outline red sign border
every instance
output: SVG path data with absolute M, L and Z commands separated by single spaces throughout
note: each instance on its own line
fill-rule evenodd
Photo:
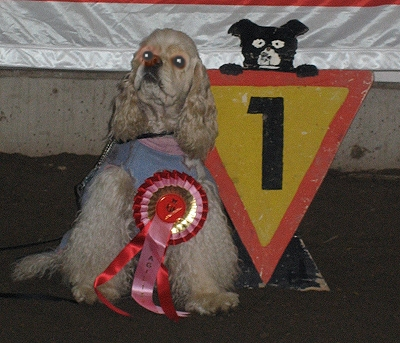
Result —
M 287 209 L 273 237 L 268 245 L 264 247 L 260 244 L 256 231 L 248 215 L 237 191 L 225 168 L 216 148 L 211 151 L 206 161 L 206 165 L 217 182 L 221 198 L 230 217 L 260 276 L 265 284 L 269 281 L 282 255 L 293 236 L 325 176 L 348 129 L 372 84 L 373 80 L 373 72 L 360 70 L 320 70 L 318 76 L 306 78 L 299 78 L 295 74 L 265 71 L 247 71 L 237 76 L 220 74 L 219 70 L 208 70 L 211 86 L 252 86 L 257 87 L 280 86 L 298 86 L 343 87 L 348 88 L 349 92 L 344 102 L 334 117 L 311 165 L 303 178 L 293 199 Z

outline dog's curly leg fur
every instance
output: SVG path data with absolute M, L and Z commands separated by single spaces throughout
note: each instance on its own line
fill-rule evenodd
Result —
M 104 271 L 131 238 L 129 227 L 132 221 L 132 214 L 131 209 L 134 192 L 132 179 L 128 173 L 120 167 L 110 166 L 98 175 L 90 187 L 87 201 L 84 205 L 76 221 L 67 247 L 63 254 L 63 272 L 67 280 L 71 284 L 74 297 L 79 302 L 93 303 L 97 298 L 93 286 L 95 278 Z M 111 280 L 99 288 L 104 295 L 111 300 L 117 299 L 129 289 L 130 270 L 128 266 Z
M 175 303 L 189 311 L 209 315 L 215 314 L 219 312 L 226 312 L 236 307 L 239 302 L 238 294 L 229 291 L 231 291 L 238 273 L 237 260 L 237 250 L 232 239 L 226 217 L 222 211 L 222 207 L 217 205 L 220 201 L 216 194 L 215 186 L 207 181 L 203 181 L 202 185 L 207 194 L 210 205 L 207 219 L 204 226 L 193 239 L 182 244 L 168 248 L 166 261 L 170 276 L 170 280 Z

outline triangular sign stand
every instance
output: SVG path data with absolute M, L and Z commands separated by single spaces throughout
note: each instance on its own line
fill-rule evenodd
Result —
M 239 248 L 252 262 L 246 273 L 252 281 L 243 280 L 242 284 L 253 287 L 258 281 L 282 287 L 300 289 L 329 289 L 316 267 L 302 241 L 295 233 L 305 213 L 323 180 L 343 138 L 372 83 L 372 73 L 367 71 L 322 70 L 317 77 L 300 78 L 291 73 L 256 71 L 246 71 L 239 76 L 223 75 L 217 70 L 208 70 L 218 111 L 219 135 L 215 149 L 209 155 L 206 163 L 217 183 L 226 209 L 238 234 L 237 241 Z M 250 276 L 252 265 L 256 275 Z M 293 275 L 289 281 L 283 275 Z

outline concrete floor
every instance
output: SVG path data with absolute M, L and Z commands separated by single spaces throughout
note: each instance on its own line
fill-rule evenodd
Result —
M 239 289 L 241 304 L 232 314 L 207 318 L 195 315 L 175 323 L 162 316 L 154 314 L 142 308 L 129 298 L 124 299 L 117 305 L 133 314 L 131 318 L 122 317 L 101 304 L 92 306 L 74 303 L 70 292 L 57 275 L 50 279 L 38 279 L 16 283 L 10 280 L 11 265 L 18 257 L 48 249 L 57 245 L 62 234 L 69 229 L 76 212 L 73 188 L 84 176 L 96 160 L 95 156 L 81 156 L 66 154 L 36 158 L 18 155 L 0 154 L 0 223 L 2 233 L 0 237 L 0 342 L 14 343 L 27 342 L 94 342 L 98 343 L 141 342 L 194 342 L 198 343 L 245 342 L 308 342 L 313 343 L 398 342 L 400 322 L 400 275 L 399 271 L 400 247 L 400 180 L 398 174 L 373 175 L 364 173 L 344 174 L 331 171 L 325 179 L 301 224 L 298 231 L 330 287 L 330 292 L 301 292 L 268 286 L 262 289 Z M 38 244 L 53 239 L 52 243 Z M 22 246 L 31 243 L 35 245 Z

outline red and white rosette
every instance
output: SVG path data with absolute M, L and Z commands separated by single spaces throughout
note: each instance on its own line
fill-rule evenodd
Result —
M 175 171 L 164 171 L 155 174 L 149 178 L 139 187 L 134 200 L 133 211 L 137 227 L 141 230 L 156 216 L 162 221 L 171 225 L 171 234 L 168 244 L 175 245 L 187 241 L 195 235 L 202 227 L 206 218 L 208 210 L 207 196 L 201 185 L 192 177 L 186 174 Z
M 196 235 L 205 222 L 208 210 L 208 203 L 206 193 L 195 179 L 187 174 L 176 171 L 164 171 L 155 174 L 149 178 L 139 187 L 133 203 L 133 215 L 137 226 L 140 230 L 139 234 L 133 239 L 128 244 L 101 275 L 96 278 L 94 286 L 99 299 L 112 309 L 120 314 L 129 316 L 129 314 L 115 307 L 99 292 L 98 287 L 108 281 L 120 271 L 137 253 L 141 252 L 138 264 L 135 273 L 132 286 L 132 297 L 142 306 L 156 313 L 165 314 L 171 319 L 176 320 L 180 317 L 187 316 L 188 312 L 177 312 L 173 305 L 168 278 L 168 272 L 164 264 L 164 260 L 166 249 L 169 244 L 174 245 L 187 241 Z M 153 303 L 153 288 L 156 283 L 161 308 Z

